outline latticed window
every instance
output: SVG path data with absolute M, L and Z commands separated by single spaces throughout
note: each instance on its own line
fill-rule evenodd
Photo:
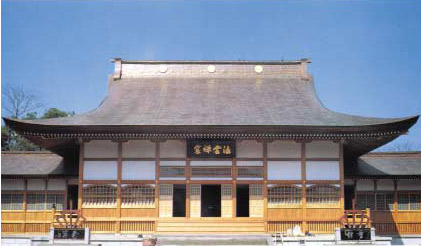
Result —
M 23 210 L 23 194 L 2 194 L 1 197 L 1 209 L 4 210 Z
M 278 187 L 273 187 L 268 189 L 268 200 L 269 204 L 300 204 L 301 202 L 301 195 L 302 191 L 301 187 L 291 186 L 276 186 Z
M 64 203 L 65 203 L 64 199 L 64 195 L 62 194 L 47 194 L 47 199 L 46 210 L 51 210 L 54 203 L 56 207 L 56 210 L 63 210 L 64 208 Z
M 160 169 L 160 176 L 163 177 L 184 177 L 185 175 L 185 167 L 169 166 L 161 166 Z
M 394 210 L 394 194 L 378 194 L 380 193 L 376 194 L 376 210 Z
M 399 194 L 398 197 L 398 210 L 420 210 L 421 206 L 421 203 L 420 194 Z
M 238 177 L 246 177 L 261 178 L 263 177 L 264 171 L 262 167 L 238 167 Z
M 27 194 L 27 210 L 45 210 L 45 194 L 34 193 L 31 193 Z
M 117 194 L 117 189 L 115 185 L 89 185 L 89 186 L 83 188 L 83 203 L 87 205 L 112 205 L 116 204 Z
M 122 187 L 122 205 L 128 205 L 126 206 L 135 205 L 153 205 L 155 202 L 155 187 L 151 185 L 133 185 L 135 186 L 130 186 Z
M 231 172 L 232 168 L 230 167 L 192 167 L 192 176 L 216 176 L 227 177 L 231 177 Z
M 313 204 L 318 203 L 338 203 L 340 198 L 340 188 L 332 185 L 313 185 L 309 187 L 307 187 L 306 194 L 307 203 Z
M 364 210 L 368 208 L 372 210 L 376 209 L 375 208 L 375 199 L 374 194 L 358 194 L 357 197 L 356 205 L 356 209 L 363 210 Z

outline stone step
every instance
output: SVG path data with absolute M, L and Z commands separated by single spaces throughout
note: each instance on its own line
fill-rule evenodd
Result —
M 232 245 L 253 246 L 251 245 L 261 246 L 268 245 L 268 236 L 263 235 L 257 236 L 244 235 L 226 236 L 221 237 L 215 236 L 201 236 L 187 235 L 185 236 L 177 236 L 173 237 L 165 236 L 166 237 L 159 236 L 157 239 L 157 246 L 177 246 L 206 245 L 210 245 L 227 246 Z

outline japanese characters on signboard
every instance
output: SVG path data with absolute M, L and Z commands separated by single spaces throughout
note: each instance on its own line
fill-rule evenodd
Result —
M 211 141 L 203 140 L 190 140 L 187 147 L 188 153 L 188 157 L 196 158 L 231 158 L 235 157 L 235 142 L 229 140 L 225 141 L 219 140 L 209 140 Z

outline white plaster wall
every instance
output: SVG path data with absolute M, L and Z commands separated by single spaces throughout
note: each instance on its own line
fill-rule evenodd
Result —
M 354 180 L 350 179 L 345 179 L 344 181 L 344 185 L 354 185 Z
M 191 161 L 191 166 L 232 166 L 232 161 Z
M 300 158 L 301 156 L 301 144 L 294 141 L 273 141 L 275 142 L 268 143 L 267 147 L 268 155 L 269 158 Z
M 314 142 L 306 143 L 306 158 L 339 158 L 339 144 L 331 141 L 312 141 Z
M 398 180 L 397 183 L 397 190 L 421 190 L 421 184 L 420 180 Z
M 186 157 L 186 143 L 185 141 L 175 140 L 167 140 L 166 142 L 160 143 L 160 157 L 165 158 L 182 158 Z
M 268 161 L 268 180 L 301 180 L 301 162 L 299 161 Z
M 50 179 L 49 181 L 48 179 L 47 189 L 50 190 L 66 190 L 66 184 L 65 180 L 57 179 Z
M 262 143 L 260 143 L 254 140 L 244 140 L 240 141 L 236 141 L 236 156 L 239 158 L 259 158 L 263 157 L 263 147 Z
M 374 184 L 373 180 L 357 180 L 356 189 L 356 190 L 361 191 L 373 191 L 374 189 Z
M 117 161 L 85 161 L 84 164 L 83 172 L 83 176 L 84 180 L 117 180 Z
M 160 166 L 186 166 L 186 161 L 160 161 Z
M 132 141 L 124 142 L 122 145 L 122 157 L 125 158 L 154 158 L 155 156 L 155 143 L 152 142 L 148 140 L 130 140 Z
M 394 181 L 392 180 L 378 180 L 377 183 L 377 190 L 392 191 L 394 190 Z
M 31 179 L 27 181 L 27 189 L 30 190 L 45 190 L 45 180 L 39 179 Z
M 109 140 L 93 140 L 84 144 L 84 157 L 87 158 L 117 158 L 118 156 L 118 144 Z
M 337 161 L 307 161 L 306 166 L 306 179 L 309 180 L 340 180 L 339 162 Z
M 237 161 L 236 164 L 238 166 L 263 166 L 263 162 L 261 161 Z
M 24 190 L 24 180 L 10 179 L 1 179 L 1 190 Z
M 155 180 L 155 161 L 123 161 L 122 164 L 122 179 L 125 180 Z

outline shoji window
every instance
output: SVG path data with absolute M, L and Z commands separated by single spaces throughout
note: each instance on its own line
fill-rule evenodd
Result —
M 117 196 L 117 187 L 114 185 L 88 185 L 84 187 L 83 192 L 83 203 L 84 205 L 95 206 L 107 206 L 114 205 L 116 204 Z
M 338 203 L 340 199 L 340 188 L 336 186 L 332 185 L 314 185 L 307 187 L 306 195 L 307 203 L 314 204 L 322 203 L 325 204 L 329 203 L 330 204 Z
M 149 207 L 153 207 L 155 202 L 155 187 L 152 185 L 128 185 L 126 186 L 122 185 L 122 207 L 130 207 L 134 206 Z
M 6 193 L 3 192 L 2 196 L 1 194 L 1 210 L 23 210 L 23 194 Z
M 284 186 L 279 186 L 268 188 L 268 203 L 272 205 L 291 204 L 299 204 L 301 203 L 301 199 L 302 189 L 301 187 L 286 185 L 282 185 Z

